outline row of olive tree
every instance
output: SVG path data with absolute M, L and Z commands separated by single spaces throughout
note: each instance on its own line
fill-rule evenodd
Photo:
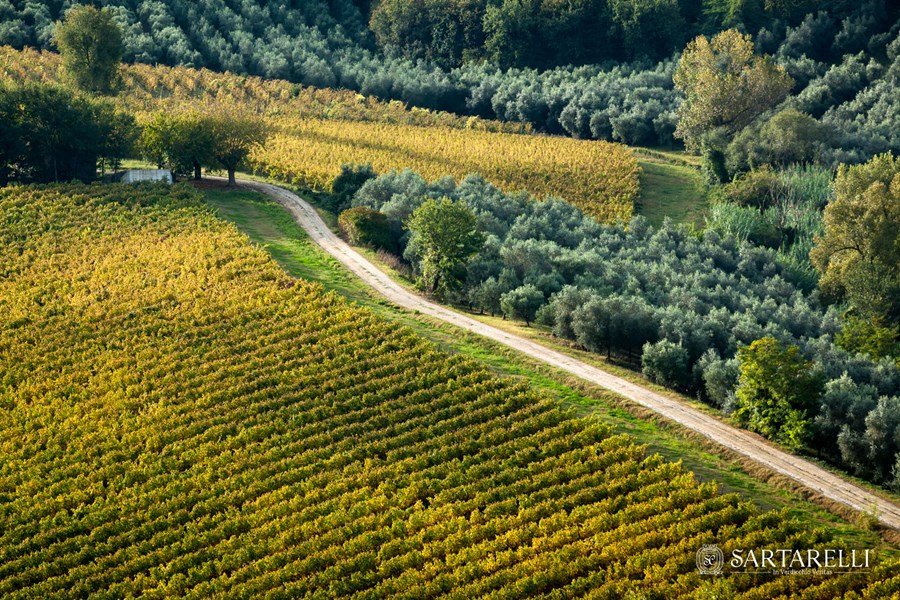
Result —
M 636 362 L 652 380 L 694 394 L 734 414 L 744 425 L 789 445 L 821 448 L 825 457 L 876 482 L 890 483 L 897 450 L 890 440 L 874 437 L 874 418 L 851 418 L 834 408 L 841 394 L 859 399 L 860 411 L 890 411 L 900 400 L 896 315 L 898 248 L 900 161 L 883 155 L 867 165 L 843 169 L 838 176 L 837 195 L 829 204 L 814 260 L 823 273 L 823 291 L 813 290 L 782 253 L 726 231 L 709 230 L 699 237 L 669 223 L 655 230 L 638 217 L 626 227 L 602 227 L 569 204 L 553 198 L 538 202 L 523 194 L 504 194 L 476 175 L 457 183 L 448 177 L 429 184 L 411 171 L 393 172 L 366 181 L 353 196 L 354 216 L 380 232 L 368 240 L 390 238 L 417 272 L 424 289 L 446 300 L 530 323 L 535 321 L 590 350 Z M 820 443 L 836 430 L 843 435 L 841 445 Z M 875 469 L 869 455 L 887 456 Z M 787 372 L 794 372 L 799 379 L 778 383 Z
M 605 42 L 594 34 L 601 23 L 617 22 L 615 36 L 631 36 L 636 51 L 666 56 L 653 46 L 674 31 L 663 47 L 679 47 L 687 30 L 672 27 L 677 20 L 656 21 L 674 10 L 697 24 L 698 13 L 681 2 L 587 2 L 555 16 L 556 8 L 541 2 L 492 2 L 481 11 L 479 1 L 380 2 L 372 22 L 389 46 L 412 36 L 402 50 L 417 58 L 445 52 L 457 57 L 460 39 L 481 45 L 471 34 L 471 22 L 492 13 L 497 62 L 476 60 L 451 70 L 369 50 L 364 18 L 349 0 L 301 3 L 298 7 L 275 2 L 224 3 L 219 0 L 162 3 L 149 1 L 136 3 L 104 2 L 107 22 L 80 29 L 80 39 L 94 39 L 112 23 L 121 30 L 121 55 L 127 61 L 192 65 L 287 79 L 321 87 L 345 87 L 382 98 L 399 99 L 417 106 L 530 123 L 536 130 L 643 145 L 673 144 L 681 93 L 673 88 L 672 77 L 677 56 L 656 64 L 645 62 L 572 66 L 571 61 L 597 62 L 604 52 L 618 52 L 625 45 Z M 723 76 L 725 84 L 749 93 L 725 100 L 747 103 L 756 116 L 749 124 L 709 137 L 708 147 L 717 150 L 715 176 L 721 178 L 766 162 L 861 162 L 882 151 L 900 151 L 900 106 L 894 83 L 900 42 L 896 10 L 882 0 L 816 7 L 811 3 L 794 3 L 789 16 L 765 19 L 746 10 L 751 3 L 723 0 L 706 7 L 702 30 L 712 33 L 727 27 L 757 33 L 756 50 L 774 55 L 770 61 L 750 58 L 745 82 Z M 0 43 L 40 46 L 66 48 L 65 37 L 55 32 L 54 20 L 62 18 L 67 3 L 27 3 L 20 9 L 5 7 L 0 0 Z M 781 67 L 793 81 L 792 95 L 782 102 L 757 104 L 757 65 Z M 82 69 L 79 77 L 98 89 L 109 87 L 102 76 L 91 82 L 100 71 Z M 742 63 L 718 51 L 715 63 L 726 69 Z M 103 50 L 112 46 L 116 35 L 104 35 Z M 542 36 L 554 36 L 554 43 L 534 42 Z M 565 65 L 540 71 L 527 66 Z M 549 60 L 534 58 L 534 53 L 558 56 Z M 590 31 L 591 44 L 576 41 Z M 649 35 L 642 33 L 647 24 L 654 24 Z M 399 19 L 383 18 L 393 11 Z

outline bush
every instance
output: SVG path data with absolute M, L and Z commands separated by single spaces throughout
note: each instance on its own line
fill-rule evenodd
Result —
M 779 179 L 776 173 L 768 166 L 743 174 L 720 188 L 719 193 L 721 199 L 733 204 L 743 207 L 754 207 L 761 211 L 774 203 L 779 185 Z
M 398 239 L 388 219 L 384 214 L 367 207 L 356 207 L 343 211 L 338 218 L 338 226 L 351 244 L 385 250 L 392 253 L 397 251 L 398 245 Z
M 643 346 L 642 369 L 644 375 L 654 383 L 678 389 L 685 389 L 689 386 L 690 374 L 688 368 L 689 357 L 688 352 L 680 343 L 677 344 L 667 340 L 662 340 L 655 343 L 648 343 Z
M 354 164 L 342 164 L 340 173 L 332 183 L 332 196 L 326 207 L 334 212 L 339 213 L 348 209 L 355 194 L 366 182 L 378 176 L 370 163 L 358 165 Z
M 748 127 L 735 137 L 725 150 L 726 166 L 731 175 L 766 165 L 773 165 L 782 167 L 795 163 L 809 164 L 824 156 L 831 143 L 831 136 L 827 128 L 811 116 L 793 109 L 787 109 L 776 114 L 762 124 Z
M 519 319 L 524 320 L 527 326 L 534 320 L 538 309 L 545 301 L 544 295 L 532 284 L 527 284 L 503 294 L 500 301 L 501 308 L 505 317 L 512 319 Z

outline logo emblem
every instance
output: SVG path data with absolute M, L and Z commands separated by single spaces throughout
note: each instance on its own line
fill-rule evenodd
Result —
M 716 545 L 712 544 L 708 544 L 701 547 L 696 554 L 696 563 L 698 570 L 701 575 L 721 575 L 724 564 L 724 555 L 721 549 Z

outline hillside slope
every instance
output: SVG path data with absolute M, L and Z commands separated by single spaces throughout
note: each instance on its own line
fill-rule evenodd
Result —
M 874 494 L 839 477 L 804 459 L 785 452 L 753 435 L 678 401 L 521 336 L 501 330 L 469 316 L 432 302 L 403 288 L 328 229 L 310 205 L 294 194 L 273 185 L 250 182 L 243 183 L 278 201 L 306 231 L 310 238 L 381 295 L 401 308 L 426 314 L 510 347 L 519 352 L 619 394 L 763 466 L 788 477 L 815 493 L 861 513 L 873 510 L 884 526 L 900 532 L 900 506 L 888 499 Z
M 249 158 L 253 169 L 279 179 L 318 189 L 328 189 L 344 163 L 371 163 L 379 173 L 413 168 L 431 181 L 449 175 L 459 180 L 475 171 L 507 192 L 526 191 L 540 198 L 550 195 L 564 198 L 603 222 L 629 222 L 639 186 L 639 167 L 631 149 L 622 145 L 541 135 L 512 135 L 530 131 L 527 127 L 409 107 L 397 102 L 382 102 L 343 90 L 304 88 L 282 80 L 267 80 L 194 69 L 131 65 L 123 70 L 123 90 L 116 101 L 145 120 L 153 111 L 187 111 L 216 112 L 236 109 L 264 114 L 276 133 L 263 148 L 256 148 Z M 0 48 L 0 81 L 14 83 L 60 83 L 60 62 L 58 54 Z
M 299 3 L 274 0 L 254 1 L 200 0 L 190 1 L 106 0 L 97 4 L 108 9 L 124 32 L 124 59 L 129 62 L 191 66 L 297 80 L 311 77 L 317 69 L 330 70 L 321 62 L 335 51 L 366 44 L 369 36 L 365 18 L 351 0 L 305 0 Z M 0 43 L 18 47 L 51 49 L 55 22 L 62 19 L 72 2 L 57 0 L 38 2 L 4 0 L 0 5 Z
M 522 387 L 497 378 L 471 361 L 444 355 L 416 336 L 311 285 L 290 279 L 259 249 L 210 213 L 187 187 L 61 186 L 0 191 L 0 384 L 2 464 L 0 468 L 0 595 L 11 598 L 151 595 L 205 597 L 213 594 L 334 597 L 544 595 L 623 597 L 631 591 L 668 597 L 712 592 L 760 597 L 807 592 L 829 598 L 854 588 L 875 599 L 900 591 L 896 565 L 886 562 L 869 573 L 829 576 L 777 577 L 764 573 L 703 579 L 696 571 L 694 552 L 705 542 L 724 548 L 841 545 L 779 513 L 762 514 L 733 495 L 718 496 L 713 485 L 699 485 L 679 466 L 648 456 L 626 436 L 612 436 L 598 423 L 574 419 Z

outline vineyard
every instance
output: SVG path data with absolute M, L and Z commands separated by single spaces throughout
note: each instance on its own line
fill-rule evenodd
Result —
M 897 564 L 884 561 L 869 573 L 777 577 L 766 573 L 703 577 L 695 569 L 695 551 L 708 542 L 724 549 L 838 547 L 842 544 L 778 512 L 762 513 L 734 495 L 719 495 L 713 483 L 698 484 L 679 464 L 668 463 L 594 421 L 576 419 L 522 386 L 496 377 L 473 361 L 445 355 L 417 336 L 310 284 L 288 278 L 265 253 L 214 216 L 190 187 L 59 186 L 0 190 L 0 433 L 0 595 L 6 598 L 172 596 L 420 598 L 447 594 L 462 598 L 779 597 L 834 598 L 852 591 L 871 599 L 900 594 Z
M 557 195 L 574 202 L 587 213 L 604 222 L 627 222 L 631 218 L 632 200 L 637 194 L 638 165 L 631 151 L 619 145 L 554 137 L 517 135 L 456 129 L 359 122 L 340 122 L 310 119 L 281 119 L 281 132 L 251 157 L 257 169 L 275 178 L 318 188 L 327 188 L 338 173 L 340 164 L 371 162 L 378 173 L 393 169 L 410 168 L 431 181 L 448 174 L 460 179 L 475 171 L 502 189 L 509 191 L 525 190 L 540 196 Z
M 539 197 L 556 195 L 574 203 L 602 222 L 629 222 L 638 192 L 639 165 L 631 150 L 619 144 L 526 134 L 529 128 L 409 107 L 399 102 L 385 103 L 347 91 L 307 88 L 284 82 L 191 69 L 134 65 L 124 68 L 121 103 L 141 116 L 157 110 L 227 111 L 233 104 L 266 115 L 277 134 L 251 157 L 253 169 L 262 174 L 317 189 L 328 189 L 343 163 L 372 163 L 377 172 L 410 168 L 433 180 L 448 174 L 458 179 L 476 171 L 506 192 L 525 190 Z M 21 51 L 0 47 L 0 76 L 5 82 L 58 81 L 59 57 L 49 52 Z
M 521 133 L 528 133 L 531 128 L 525 124 L 505 123 L 408 106 L 400 101 L 384 102 L 346 90 L 300 86 L 283 80 L 269 80 L 258 77 L 221 73 L 203 69 L 132 64 L 122 66 L 122 94 L 117 98 L 130 109 L 139 112 L 180 109 L 187 103 L 202 107 L 235 103 L 265 114 L 353 121 L 368 121 Z M 60 55 L 51 52 L 26 49 L 20 51 L 7 46 L 0 46 L 0 81 L 22 83 L 27 82 L 60 83 Z

